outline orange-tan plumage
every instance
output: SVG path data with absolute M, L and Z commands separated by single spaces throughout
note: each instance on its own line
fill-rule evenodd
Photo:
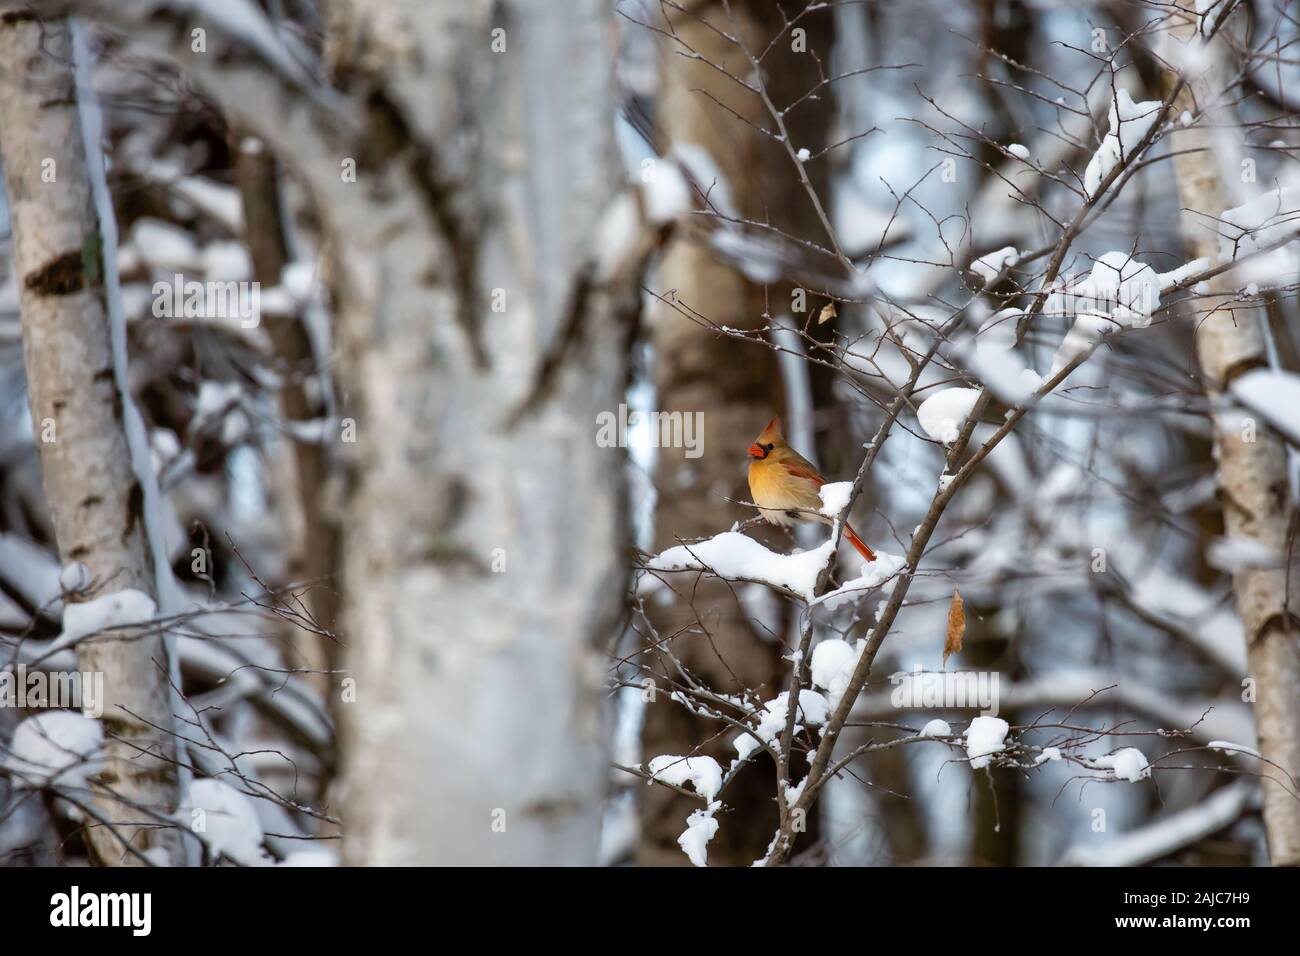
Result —
M 819 513 L 822 506 L 820 488 L 827 482 L 811 463 L 788 445 L 782 433 L 780 419 L 773 418 L 749 447 L 750 460 L 748 478 L 751 495 L 762 516 L 772 524 L 787 526 L 797 521 L 816 521 L 830 524 L 833 520 Z M 875 560 L 874 553 L 845 522 L 844 535 L 867 561 Z

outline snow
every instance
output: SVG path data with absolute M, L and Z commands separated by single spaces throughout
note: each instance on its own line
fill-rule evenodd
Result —
M 811 157 L 811 152 L 806 148 L 800 148 L 797 152 L 797 158 L 802 162 L 807 162 Z
M 1222 212 L 1221 223 L 1215 224 L 1220 234 L 1220 255 L 1225 260 L 1240 258 L 1296 235 L 1300 230 L 1300 186 L 1289 186 L 1272 190 L 1238 207 Z
M 1023 161 L 1028 161 L 1030 154 L 1029 149 L 1023 145 L 1018 143 L 1012 143 L 1007 146 L 1007 151 L 1013 156 Z
M 219 780 L 204 778 L 192 781 L 175 815 L 179 823 L 200 838 L 206 846 L 211 860 L 222 856 L 241 865 L 250 866 L 268 861 L 262 846 L 264 834 L 252 801 L 243 793 Z
M 677 786 L 684 786 L 687 782 L 710 803 L 714 801 L 722 785 L 722 771 L 716 760 L 708 756 L 690 756 L 661 755 L 650 759 L 648 771 L 654 779 Z
M 785 787 L 785 799 L 787 806 L 793 807 L 802 795 L 807 779 L 806 777 L 797 784 L 792 786 Z
M 1213 740 L 1206 745 L 1209 749 L 1222 752 L 1231 753 L 1236 753 L 1260 759 L 1262 759 L 1260 752 L 1254 748 L 1224 740 Z
M 1016 351 L 1016 324 L 1023 311 L 1018 309 L 1004 309 L 987 319 L 976 334 L 959 343 L 959 353 L 966 367 L 998 398 L 1012 405 L 1018 405 L 1030 396 L 1041 384 L 1041 377 L 1026 365 L 1025 359 Z
M 673 145 L 671 155 L 678 160 L 694 182 L 707 194 L 709 207 L 726 217 L 739 218 L 741 213 L 735 203 L 729 182 L 707 148 L 692 142 L 680 142 Z
M 1160 293 L 1163 287 L 1160 277 L 1151 267 L 1136 260 L 1124 252 L 1112 251 L 1103 254 L 1097 259 L 1086 283 L 1074 290 L 1076 294 L 1093 300 L 1096 308 L 1106 308 L 1113 320 L 1121 325 L 1143 327 L 1149 324 L 1152 313 L 1160 304 Z
M 678 838 L 678 843 L 693 865 L 700 867 L 707 867 L 707 846 L 720 827 L 713 815 L 723 806 L 719 801 L 710 802 L 706 809 L 694 810 L 687 819 L 687 828 Z
M 18 591 L 20 596 L 33 606 L 57 610 L 62 591 L 60 583 L 60 566 L 51 557 L 48 551 L 26 538 L 14 533 L 0 533 L 0 571 L 8 583 Z
M 157 605 L 150 596 L 136 589 L 124 590 L 103 595 L 86 602 L 66 604 L 63 616 L 63 632 L 59 639 L 61 646 L 112 628 L 149 623 L 157 618 Z
M 598 223 L 595 244 L 597 263 L 597 275 L 603 281 L 609 281 L 627 261 L 633 250 L 641 229 L 640 213 L 630 192 L 620 192 L 611 201 Z
M 701 542 L 673 547 L 652 558 L 646 566 L 652 570 L 710 570 L 723 578 L 754 580 L 790 590 L 809 601 L 813 600 L 818 577 L 833 553 L 830 539 L 814 550 L 787 555 L 772 552 L 756 541 L 741 533 L 728 531 Z
M 1161 274 L 1122 251 L 1109 251 L 1097 258 L 1088 276 L 1049 296 L 1043 314 L 1073 316 L 1075 320 L 1054 356 L 1052 370 L 1053 375 L 1078 356 L 1087 352 L 1105 335 L 1122 328 L 1145 328 L 1150 324 L 1153 312 L 1161 305 L 1161 293 L 1199 270 L 1204 260 L 1197 260 L 1171 272 Z
M 844 582 L 837 588 L 815 599 L 812 604 L 826 607 L 831 610 L 853 601 L 894 578 L 907 564 L 906 557 L 877 550 L 875 561 L 863 561 L 859 576 Z
M 676 164 L 669 160 L 656 160 L 651 174 L 641 182 L 646 219 L 652 224 L 661 225 L 671 221 L 691 208 L 691 187 Z
M 831 518 L 838 518 L 849 505 L 853 486 L 853 482 L 844 481 L 824 484 L 819 490 L 823 504 L 820 513 Z
M 91 585 L 92 575 L 88 567 L 80 561 L 71 561 L 60 570 L 59 579 L 60 586 L 65 594 L 73 594 L 85 590 Z
M 1034 765 L 1037 766 L 1047 762 L 1061 761 L 1062 757 L 1061 751 L 1056 747 L 1044 747 L 1040 754 L 1035 758 Z
M 142 217 L 135 222 L 131 234 L 131 244 L 145 263 L 156 270 L 170 274 L 192 272 L 200 269 L 201 256 L 189 233 L 179 227 L 157 219 Z
M 1005 267 L 1013 265 L 1019 260 L 1020 253 L 1014 246 L 1007 246 L 980 257 L 971 263 L 970 269 L 980 276 L 984 283 L 988 285 L 993 282 Z
M 739 762 L 747 759 L 762 743 L 771 744 L 783 733 L 788 720 L 789 692 L 783 692 L 775 698 L 765 703 L 754 731 L 740 734 L 734 742 Z M 801 731 L 804 726 L 820 726 L 826 722 L 830 706 L 826 697 L 812 690 L 801 689 L 799 693 L 799 708 L 796 716 L 795 733 Z
M 1150 101 L 1134 102 L 1126 90 L 1120 89 L 1116 93 L 1109 110 L 1109 130 L 1096 153 L 1091 158 L 1084 175 L 1084 185 L 1086 196 L 1094 198 L 1101 184 L 1120 163 L 1128 160 L 1159 117 L 1162 105 L 1160 101 Z
M 1300 443 L 1300 375 L 1285 371 L 1266 369 L 1254 369 L 1235 378 L 1229 385 L 1229 391 L 1235 399 L 1251 411 L 1260 415 L 1272 426 L 1284 434 L 1293 442 Z
M 1272 568 L 1281 567 L 1283 555 L 1276 547 L 1257 540 L 1238 536 L 1216 536 L 1206 547 L 1206 561 L 1212 567 L 1229 573 L 1252 568 Z
M 931 439 L 949 445 L 957 439 L 961 428 L 973 409 L 981 391 L 973 388 L 954 387 L 940 390 L 925 400 L 918 409 L 918 417 L 921 427 Z
M 821 641 L 813 650 L 810 666 L 812 684 L 825 690 L 830 710 L 837 707 L 847 688 L 858 661 L 865 647 L 865 641 L 859 639 L 854 647 L 839 638 Z
M 278 865 L 284 867 L 334 867 L 340 864 L 336 853 L 323 846 L 295 851 L 286 856 Z
M 252 271 L 251 261 L 242 242 L 212 242 L 205 247 L 201 255 L 203 273 L 208 281 L 246 281 L 251 279 Z
M 1176 269 L 1158 275 L 1161 291 L 1167 291 L 1191 277 L 1209 268 L 1211 264 L 1210 259 L 1202 257 L 1191 261 Z
M 237 444 L 247 432 L 247 421 L 243 414 L 237 413 L 242 405 L 243 389 L 239 382 L 225 382 L 208 379 L 201 382 L 196 398 L 195 409 L 195 428 L 207 428 L 219 425 L 219 435 L 222 442 L 229 446 Z
M 938 718 L 930 720 L 920 731 L 920 736 L 927 737 L 942 737 L 951 735 L 951 728 L 947 722 Z
M 1142 751 L 1132 746 L 1095 759 L 1092 764 L 1094 768 L 1110 770 L 1113 779 L 1135 782 L 1150 776 L 1150 766 Z
M 1146 825 L 1119 835 L 1114 839 L 1099 845 L 1093 840 L 1073 846 L 1066 853 L 1060 862 L 1064 865 L 1119 866 L 1139 866 L 1155 862 L 1181 848 L 1192 845 L 1238 820 L 1250 804 L 1257 785 L 1251 780 L 1242 780 L 1219 789 L 1203 800 L 1177 812 L 1166 814 Z
M 37 788 L 53 784 L 71 789 L 85 789 L 89 779 L 102 769 L 103 732 L 99 722 L 70 710 L 51 710 L 23 720 L 16 729 L 3 765 L 14 775 L 15 786 Z
M 991 755 L 1005 749 L 1005 738 L 1009 730 L 1009 724 L 1004 719 L 990 716 L 980 716 L 973 719 L 964 734 L 966 749 L 972 769 L 980 769 L 988 766 L 991 760 Z

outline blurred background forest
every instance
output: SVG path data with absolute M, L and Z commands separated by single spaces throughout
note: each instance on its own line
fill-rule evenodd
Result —
M 702 705 L 693 687 L 744 700 L 742 723 L 786 687 L 810 608 L 764 582 L 665 570 L 649 557 L 753 519 L 745 450 L 771 416 L 830 481 L 851 481 L 871 456 L 852 510 L 854 528 L 880 553 L 906 556 L 953 453 L 916 416 L 924 398 L 950 386 L 987 387 L 963 442 L 986 442 L 1030 392 L 1006 387 L 1027 366 L 1048 378 L 1076 316 L 1042 304 L 1116 250 L 1166 275 L 1199 257 L 1189 206 L 1217 250 L 1216 216 L 1266 195 L 1300 197 L 1300 11 L 1283 0 L 1170 4 L 1145 0 L 579 1 L 408 5 L 394 2 L 80 3 L 8 4 L 6 30 L 79 15 L 70 52 L 96 100 L 117 244 L 103 298 L 121 303 L 129 396 L 140 412 L 158 494 L 147 509 L 176 589 L 157 614 L 174 667 L 179 781 L 154 818 L 188 829 L 195 806 L 216 814 L 188 862 L 689 864 L 688 815 L 702 807 L 694 774 L 651 781 L 657 755 L 712 756 L 726 772 L 744 734 Z M 836 751 L 915 735 L 933 717 L 957 727 L 947 739 L 866 751 L 825 785 L 787 859 L 803 865 L 1266 864 L 1280 852 L 1262 814 L 1261 775 L 1298 804 L 1294 738 L 1257 759 L 1256 682 L 1281 688 L 1280 723 L 1300 731 L 1294 661 L 1266 679 L 1249 662 L 1238 587 L 1256 570 L 1286 590 L 1266 622 L 1282 657 L 1298 655 L 1289 595 L 1300 436 L 1298 249 L 1271 232 L 1268 247 L 1221 275 L 1206 261 L 1144 321 L 1110 334 L 987 455 L 943 511 Z M 0 659 L 8 666 L 77 670 L 65 608 L 78 601 L 42 482 L 40 418 L 28 399 L 26 282 L 9 213 L 0 218 Z M 70 792 L 98 793 L 93 779 L 25 779 L 13 735 L 34 710 L 0 710 L 0 865 L 111 862 L 82 838 L 91 821 Z M 986 770 L 962 747 L 961 731 L 976 709 L 894 707 L 890 674 L 918 669 L 995 673 L 1014 743 Z M 710 865 L 746 865 L 767 855 L 785 818 L 767 754 L 728 775 L 706 856 Z M 1274 451 L 1276 514 L 1254 539 L 1228 527 L 1215 423 L 1248 419 Z M 1264 343 L 1247 365 L 1278 376 L 1237 397 L 1198 352 L 1198 324 L 1226 308 Z M 158 289 L 178 281 L 259 283 L 260 314 L 162 314 Z M 700 415 L 699 455 L 633 425 L 622 448 L 597 445 L 597 414 L 627 409 Z M 1084 173 L 1114 127 L 1119 93 L 1162 112 L 1146 142 L 1121 140 L 1120 173 L 1098 191 Z M 891 593 L 889 584 L 809 624 L 811 641 L 864 638 Z M 774 552 L 818 546 L 823 529 L 746 529 Z M 1211 158 L 1222 204 L 1206 206 L 1178 152 Z M 1097 761 L 1132 745 L 1154 770 L 1127 779 Z M 0 133 L 12 206 L 15 123 L 0 96 Z M 953 591 L 965 600 L 962 649 L 944 657 Z M 25 61 L 5 57 L 0 84 L 18 89 L 32 77 Z M 841 548 L 832 583 L 858 577 L 853 550 Z M 1300 203 L 1262 217 L 1275 229 Z

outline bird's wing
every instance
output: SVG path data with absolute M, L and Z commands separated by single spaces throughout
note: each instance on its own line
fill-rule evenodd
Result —
M 826 480 L 806 461 L 799 462 L 790 462 L 782 463 L 787 472 L 796 477 L 806 479 L 814 483 L 819 487 L 826 484 Z

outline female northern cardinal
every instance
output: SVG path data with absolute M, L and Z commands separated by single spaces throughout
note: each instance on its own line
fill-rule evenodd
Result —
M 787 526 L 797 520 L 833 523 L 832 519 L 820 514 L 823 503 L 818 490 L 827 483 L 813 465 L 790 447 L 784 439 L 779 418 L 773 418 L 748 448 L 750 459 L 748 478 L 751 494 L 762 515 L 769 523 Z M 845 521 L 844 535 L 866 561 L 875 561 L 875 554 Z

